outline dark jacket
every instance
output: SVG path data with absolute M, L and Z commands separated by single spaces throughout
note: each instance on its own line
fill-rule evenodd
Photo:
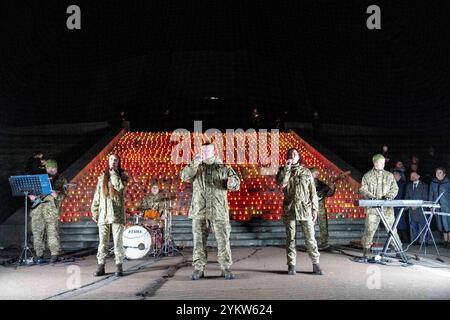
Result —
M 318 200 L 320 201 L 324 200 L 325 197 L 329 197 L 333 196 L 336 190 L 335 188 L 332 189 L 331 187 L 322 181 L 318 179 L 315 179 L 314 181 L 315 183 Z
M 444 192 L 444 194 L 440 199 L 439 203 L 441 207 L 440 211 L 445 212 L 450 212 L 450 179 L 446 175 L 442 181 L 440 181 L 436 178 L 433 179 L 431 184 L 430 187 L 429 196 L 429 200 L 432 201 L 436 200 L 440 194 L 440 193 Z
M 413 182 L 408 183 L 406 190 L 405 200 L 424 200 L 424 201 L 428 200 L 428 197 L 429 189 L 427 184 L 421 181 L 420 180 L 415 189 L 413 187 Z M 408 211 L 409 211 L 411 220 L 418 221 L 422 221 L 423 219 L 423 214 L 421 208 L 415 208 L 417 209 L 409 208 Z
M 45 166 L 44 167 L 41 163 L 41 160 L 33 157 L 32 157 L 28 159 L 25 169 L 25 174 L 33 175 L 38 174 L 46 174 L 47 172 Z
M 446 176 L 441 182 L 436 178 L 433 179 L 431 185 L 430 184 L 429 200 L 435 201 L 443 191 L 444 195 L 439 200 L 440 207 L 439 211 L 447 213 L 450 213 L 450 179 Z M 450 216 L 437 215 L 436 219 L 438 230 L 442 232 L 450 232 Z

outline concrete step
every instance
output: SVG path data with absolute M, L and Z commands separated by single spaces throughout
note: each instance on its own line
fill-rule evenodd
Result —
M 261 247 L 266 246 L 285 246 L 285 238 L 279 239 L 254 239 L 244 240 L 230 239 L 230 243 L 231 247 L 242 247 L 257 246 Z M 98 247 L 98 242 L 83 242 L 76 241 L 72 242 L 61 242 L 62 247 L 65 252 Z M 179 247 L 188 247 L 188 248 L 193 246 L 192 240 L 174 240 L 176 246 Z M 348 245 L 351 240 L 359 240 L 354 238 L 340 238 L 342 239 L 337 239 L 332 242 L 333 245 Z M 213 239 L 208 239 L 207 246 L 211 248 L 217 248 L 217 242 Z M 304 239 L 298 237 L 297 242 L 298 247 L 304 247 Z M 380 237 L 380 241 L 382 240 Z
M 263 247 L 264 246 L 285 246 L 285 239 L 262 239 L 240 240 L 230 239 L 230 243 L 231 247 L 240 247 L 259 246 Z M 176 246 L 181 247 L 192 247 L 193 245 L 192 240 L 185 240 L 175 241 Z M 355 239 L 349 239 L 343 238 L 345 239 L 340 239 L 332 243 L 334 245 L 344 245 L 349 244 L 350 241 Z M 208 247 L 215 248 L 218 246 L 215 240 L 208 240 L 207 245 Z M 302 247 L 303 243 L 303 239 L 297 239 L 297 245 Z
M 284 231 L 283 232 L 269 233 L 233 233 L 229 236 L 231 240 L 241 240 L 264 239 L 285 239 L 286 235 Z M 98 234 L 94 233 L 90 234 L 85 233 L 81 234 L 61 234 L 60 237 L 62 242 L 73 242 L 77 241 L 82 242 L 94 242 L 98 241 Z M 356 239 L 361 238 L 362 230 L 357 231 L 347 232 L 330 232 L 329 235 L 331 241 L 342 238 L 352 239 Z M 181 241 L 192 240 L 192 233 L 186 233 L 184 234 L 173 234 L 173 238 L 177 241 Z M 297 239 L 304 239 L 303 233 L 298 230 L 297 235 Z M 319 238 L 319 233 L 316 231 L 316 238 Z M 210 237 L 214 238 L 214 234 L 210 234 Z M 381 236 L 385 236 L 385 233 L 380 233 Z
M 234 246 L 266 246 L 277 245 L 281 246 L 285 245 L 285 228 L 282 221 L 253 220 L 249 222 L 245 222 L 231 221 L 230 245 Z M 60 228 L 62 248 L 66 251 L 87 248 L 94 248 L 98 246 L 98 231 L 97 226 L 90 218 L 74 223 L 61 224 Z M 347 244 L 351 241 L 360 239 L 364 228 L 364 219 L 334 219 L 329 221 L 329 229 L 330 243 L 334 245 Z M 177 217 L 173 219 L 173 238 L 177 246 L 186 247 L 192 247 L 192 237 L 191 220 L 185 217 Z M 386 232 L 381 228 L 376 235 L 377 242 L 386 240 Z M 213 234 L 209 234 L 208 245 L 214 247 L 217 245 Z M 300 242 L 304 241 L 304 237 L 299 226 L 298 227 L 297 238 Z M 315 227 L 315 238 L 319 239 L 319 229 L 317 224 Z
M 235 228 L 231 227 L 231 235 L 235 234 L 250 233 L 285 233 L 285 226 L 280 226 L 278 227 L 271 227 L 251 228 L 239 227 Z M 328 227 L 329 232 L 341 233 L 345 232 L 360 231 L 364 228 L 347 227 L 343 226 L 344 227 L 330 226 Z M 174 228 L 172 233 L 175 235 L 188 234 L 192 233 L 192 228 Z M 316 225 L 315 229 L 317 232 L 320 228 Z M 300 229 L 302 228 L 298 227 L 300 231 Z

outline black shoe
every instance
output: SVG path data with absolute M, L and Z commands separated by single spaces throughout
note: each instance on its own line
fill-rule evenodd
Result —
M 288 275 L 296 275 L 296 269 L 295 265 L 289 265 L 288 268 Z
M 313 264 L 313 274 L 318 275 L 322 275 L 324 274 L 319 265 L 320 264 Z
M 120 264 L 116 264 L 117 271 L 116 269 L 115 276 L 119 277 L 122 276 L 123 276 L 123 267 L 121 263 Z
M 233 273 L 228 269 L 223 269 L 222 271 L 222 275 L 225 279 L 230 280 L 234 279 L 235 277 Z
M 325 244 L 327 245 L 322 245 L 317 249 L 320 251 L 330 251 L 331 247 L 329 244 Z
M 50 263 L 54 263 L 58 262 L 58 255 L 52 255 L 50 261 Z
M 353 260 L 355 262 L 364 263 L 368 263 L 370 259 L 369 254 L 370 256 L 370 248 L 363 248 L 363 256 L 361 257 L 354 257 Z
M 99 264 L 97 269 L 94 273 L 94 276 L 101 276 L 105 275 L 105 265 L 103 264 Z
M 368 263 L 369 261 L 369 259 L 365 256 L 361 257 L 354 257 L 352 260 L 355 262 L 364 263 Z
M 34 262 L 37 264 L 41 264 L 45 262 L 44 259 L 44 257 L 42 256 L 37 256 L 34 258 Z
M 204 278 L 204 271 L 196 269 L 195 269 L 191 276 L 191 280 L 199 280 L 200 278 Z

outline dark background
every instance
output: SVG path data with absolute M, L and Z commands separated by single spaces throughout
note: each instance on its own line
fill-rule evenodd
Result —
M 397 128 L 425 128 L 435 136 L 449 133 L 450 113 L 450 79 L 448 42 L 450 38 L 448 1 L 325 1 L 321 0 L 281 2 L 239 1 L 62 1 L 5 1 L 0 4 L 0 102 L 1 110 L 0 125 L 13 126 L 47 123 L 114 120 L 120 110 L 125 110 L 133 129 L 149 130 L 170 129 L 177 127 L 192 128 L 194 119 L 204 120 L 204 127 L 232 128 L 249 126 L 251 109 L 257 106 L 266 127 L 272 128 L 276 119 L 286 112 L 290 121 L 310 121 L 314 110 L 319 111 L 322 123 L 338 123 Z M 366 29 L 366 7 L 374 3 L 381 7 L 382 30 Z M 81 7 L 81 30 L 66 29 L 66 7 L 74 3 Z

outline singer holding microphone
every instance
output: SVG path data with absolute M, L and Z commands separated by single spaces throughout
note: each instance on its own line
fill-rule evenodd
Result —
M 289 275 L 296 275 L 296 225 L 298 220 L 305 237 L 305 244 L 307 252 L 312 261 L 313 267 L 313 274 L 319 275 L 323 274 L 319 264 L 319 258 L 320 256 L 314 234 L 314 224 L 317 218 L 317 214 L 319 207 L 317 194 L 314 179 L 309 169 L 304 167 L 298 149 L 292 148 L 287 151 L 287 159 L 284 167 L 280 168 L 277 174 L 276 179 L 277 184 L 281 186 L 284 192 L 283 211 L 283 219 L 286 229 L 286 247 L 288 270 Z
M 124 203 L 125 190 L 128 180 L 128 175 L 121 169 L 119 156 L 115 154 L 111 154 L 108 158 L 108 166 L 104 172 L 99 176 L 91 208 L 92 216 L 93 220 L 97 223 L 99 231 L 99 243 L 97 256 L 98 268 L 94 274 L 96 276 L 101 276 L 105 275 L 105 262 L 109 249 L 109 242 L 111 230 L 113 235 L 114 249 L 116 268 L 115 276 L 123 276 L 123 270 L 122 265 L 124 257 L 123 239 L 122 238 L 126 220 L 125 216 Z

